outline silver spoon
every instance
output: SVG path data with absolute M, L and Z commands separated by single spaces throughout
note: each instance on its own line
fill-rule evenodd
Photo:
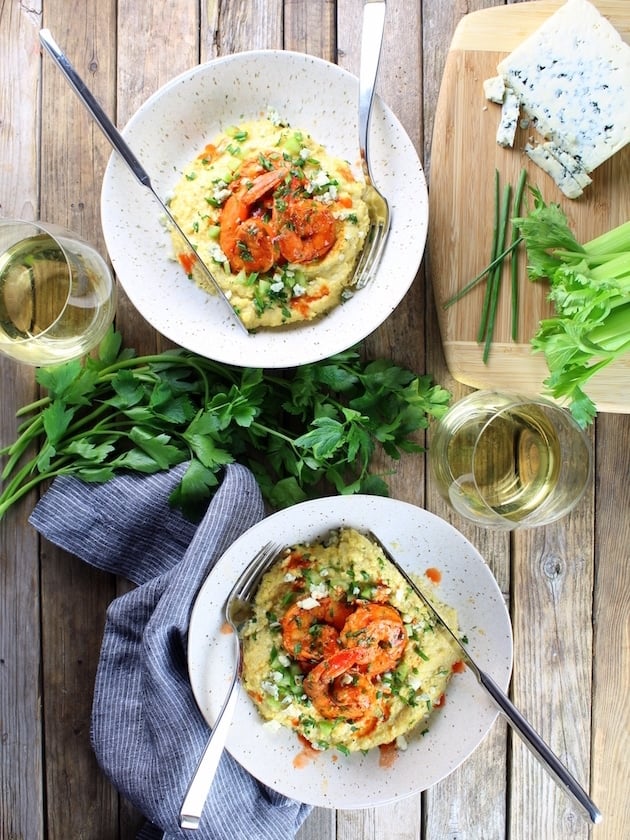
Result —
M 246 334 L 250 334 L 230 303 L 224 291 L 205 263 L 201 259 L 167 206 L 154 190 L 149 175 L 140 163 L 131 149 L 83 81 L 69 60 L 55 41 L 48 29 L 41 29 L 39 35 L 40 41 L 60 69 L 83 104 L 101 129 L 107 139 L 129 168 L 140 184 L 150 191 L 175 229 L 190 249 L 198 264 L 209 280 L 217 293 L 229 309 L 231 316 Z

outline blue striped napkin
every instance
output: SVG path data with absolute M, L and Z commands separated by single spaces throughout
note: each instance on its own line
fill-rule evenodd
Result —
M 201 523 L 197 527 L 168 506 L 168 498 L 187 466 L 182 466 L 152 476 L 120 475 L 103 485 L 87 484 L 70 477 L 58 477 L 36 506 L 29 520 L 47 539 L 98 568 L 127 578 L 138 586 L 113 601 L 108 610 L 95 687 L 92 715 L 92 744 L 101 767 L 114 785 L 148 819 L 137 840 L 196 838 L 203 840 L 286 840 L 293 837 L 311 808 L 281 796 L 251 777 L 225 752 L 222 758 L 198 831 L 180 830 L 177 817 L 187 787 L 210 732 L 194 700 L 187 671 L 187 633 L 190 611 L 198 590 L 217 559 L 235 539 L 265 515 L 261 495 L 251 472 L 239 465 L 230 465 Z

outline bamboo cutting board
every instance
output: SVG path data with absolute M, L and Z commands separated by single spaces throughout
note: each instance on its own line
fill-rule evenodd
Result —
M 538 0 L 483 9 L 465 16 L 458 25 L 448 53 L 436 111 L 432 147 L 429 237 L 430 267 L 446 361 L 453 378 L 472 387 L 517 390 L 530 394 L 542 393 L 548 372 L 543 354 L 531 352 L 529 342 L 540 320 L 553 311 L 546 299 L 546 285 L 527 280 L 524 254 L 520 272 L 520 307 L 517 341 L 511 340 L 510 291 L 506 267 L 489 363 L 482 362 L 482 347 L 476 340 L 483 297 L 483 283 L 447 310 L 441 305 L 488 264 L 494 220 L 494 169 L 500 172 L 501 185 L 516 184 L 522 167 L 528 170 L 529 183 L 539 187 L 546 201 L 560 203 L 579 241 L 587 241 L 630 218 L 630 145 L 592 173 L 593 182 L 577 201 L 565 198 L 550 177 L 529 161 L 522 150 L 532 131 L 519 127 L 513 149 L 503 149 L 495 140 L 501 107 L 484 99 L 483 80 L 495 76 L 497 64 L 562 4 L 559 0 Z M 586 389 L 601 411 L 630 413 L 630 353 L 595 375 Z M 626 40 L 630 43 L 630 0 L 596 0 L 595 4 Z M 628 102 L 619 102 L 619 108 L 630 108 Z

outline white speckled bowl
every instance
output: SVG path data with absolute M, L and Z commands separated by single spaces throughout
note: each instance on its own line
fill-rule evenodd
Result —
M 375 330 L 396 308 L 416 276 L 424 250 L 428 225 L 428 196 L 423 170 L 414 146 L 393 113 L 376 96 L 371 120 L 370 155 L 376 183 L 392 204 L 392 227 L 377 277 L 349 301 L 313 323 L 280 330 L 267 330 L 248 336 L 234 320 L 224 302 L 198 289 L 171 258 L 171 243 L 162 221 L 162 211 L 149 190 L 140 185 L 116 153 L 111 156 L 104 177 L 101 199 L 102 224 L 107 247 L 117 275 L 134 306 L 163 335 L 198 354 L 227 363 L 259 367 L 289 367 L 321 359 L 350 347 Z M 156 192 L 164 201 L 171 193 L 184 168 L 224 127 L 262 116 L 271 108 L 295 127 L 307 130 L 333 154 L 349 161 L 360 174 L 357 124 L 358 80 L 338 66 L 308 55 L 286 51 L 251 51 L 216 59 L 177 76 L 148 99 L 132 118 L 122 133 L 148 174 Z
M 232 584 L 260 547 L 270 540 L 286 545 L 318 538 L 341 526 L 374 531 L 409 573 L 420 576 L 433 566 L 443 575 L 435 595 L 458 610 L 460 630 L 468 636 L 468 651 L 504 690 L 508 686 L 512 664 L 512 628 L 502 594 L 490 570 L 476 549 L 450 524 L 417 506 L 387 498 L 357 495 L 325 498 L 296 505 L 266 518 L 246 532 L 223 554 L 198 594 L 191 617 L 188 656 L 191 684 L 201 711 L 212 726 L 231 680 L 234 659 L 234 638 L 224 632 L 223 604 Z M 484 739 L 499 712 L 469 670 L 452 676 L 444 704 L 431 718 L 427 735 L 409 736 L 407 749 L 398 753 L 391 767 L 381 766 L 379 749 L 346 757 L 333 750 L 305 757 L 304 747 L 293 732 L 266 727 L 249 697 L 241 693 L 226 747 L 235 759 L 264 784 L 286 795 L 317 806 L 352 809 L 376 806 L 412 795 L 432 786 L 459 766 Z

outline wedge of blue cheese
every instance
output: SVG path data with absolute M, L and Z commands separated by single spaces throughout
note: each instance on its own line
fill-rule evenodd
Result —
M 630 142 L 630 47 L 606 18 L 587 0 L 569 0 L 496 67 L 499 75 L 506 89 L 502 99 L 502 114 L 496 140 L 502 145 L 514 145 L 512 93 L 518 99 L 519 111 L 542 138 L 541 144 L 530 143 L 524 151 L 551 176 L 566 196 L 576 199 L 591 181 L 589 174 Z M 498 82 L 489 80 L 483 88 L 487 92 L 498 89 Z
M 574 199 L 579 197 L 592 180 L 578 162 L 551 140 L 538 145 L 526 144 L 524 148 L 525 154 L 554 180 L 562 192 L 568 197 Z

